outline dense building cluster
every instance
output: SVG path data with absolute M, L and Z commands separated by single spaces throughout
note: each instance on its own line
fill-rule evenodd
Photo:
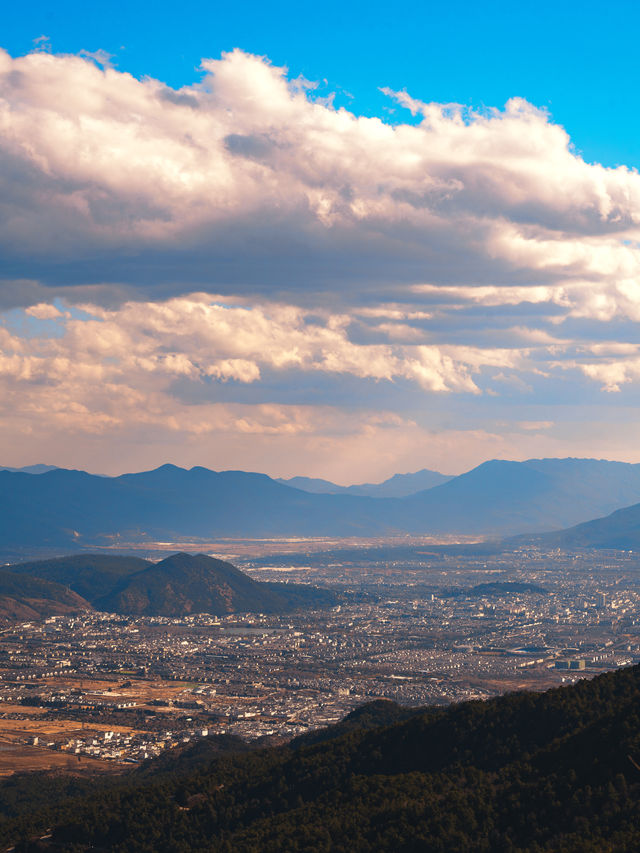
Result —
M 73 720 L 80 726 L 40 737 L 14 726 L 23 743 L 118 761 L 139 761 L 190 740 L 217 734 L 234 734 L 246 740 L 287 738 L 338 720 L 355 707 L 380 696 L 409 705 L 446 704 L 526 687 L 540 689 L 640 661 L 640 596 L 636 591 L 636 561 L 628 555 L 599 555 L 576 562 L 570 554 L 511 553 L 508 570 L 501 560 L 456 559 L 455 565 L 368 566 L 369 577 L 359 584 L 357 603 L 284 615 L 246 614 L 138 618 L 100 613 L 51 617 L 41 622 L 24 622 L 4 630 L 0 637 L 0 715 L 15 722 L 37 708 L 38 721 Z M 294 568 L 296 574 L 354 591 L 348 566 Z M 254 567 L 256 577 L 279 570 Z

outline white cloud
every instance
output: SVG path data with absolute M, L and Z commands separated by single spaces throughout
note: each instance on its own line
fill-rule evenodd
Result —
M 56 319 L 63 316 L 61 311 L 54 305 L 49 303 L 38 303 L 27 308 L 25 313 L 30 316 L 40 320 L 49 319 Z
M 519 421 L 518 426 L 522 429 L 528 431 L 538 432 L 544 430 L 548 430 L 554 426 L 554 421 Z
M 3 329 L 1 373 L 6 377 L 31 383 L 25 394 L 39 395 L 43 385 L 99 382 L 126 383 L 129 387 L 161 389 L 178 376 L 201 382 L 207 378 L 251 384 L 260 381 L 262 370 L 314 372 L 390 382 L 406 378 L 425 390 L 443 392 L 459 391 L 478 392 L 471 375 L 488 366 L 513 367 L 525 365 L 525 354 L 509 350 L 423 344 L 358 344 L 349 339 L 350 318 L 345 315 L 313 312 L 311 323 L 307 312 L 293 306 L 266 304 L 252 307 L 215 304 L 203 294 L 152 303 L 130 302 L 112 310 L 85 305 L 83 318 L 75 318 L 51 306 L 34 306 L 25 313 L 40 320 L 60 319 L 64 334 L 24 338 Z
M 540 383 L 565 383 L 562 393 L 587 380 L 610 392 L 640 381 L 640 362 L 627 322 L 640 322 L 640 177 L 635 170 L 585 163 L 549 114 L 518 98 L 485 112 L 421 101 L 406 93 L 388 93 L 420 119 L 418 123 L 393 125 L 334 107 L 331 99 L 315 100 L 306 81 L 291 81 L 267 60 L 236 51 L 203 62 L 202 82 L 176 90 L 150 78 L 140 80 L 112 68 L 106 55 L 62 56 L 38 51 L 15 60 L 0 50 L 0 240 L 5 280 L 0 282 L 0 306 L 27 311 L 0 329 L 0 408 L 5 440 L 57 430 L 80 441 L 127 434 L 133 447 L 156 435 L 158 443 L 207 440 L 224 434 L 227 448 L 251 435 L 262 450 L 285 437 L 316 458 L 320 471 L 330 458 L 329 445 L 340 434 L 340 462 L 354 466 L 357 446 L 380 458 L 380 471 L 433 445 L 456 460 L 455 433 L 470 459 L 515 449 L 526 434 L 529 447 L 554 448 L 547 411 L 514 415 L 509 439 L 488 428 L 449 430 L 440 443 L 413 416 L 434 406 L 434 394 L 480 401 L 519 398 L 534 407 Z M 404 411 L 388 412 L 379 388 L 403 397 Z M 299 402 L 306 382 L 321 387 L 314 406 Z M 288 382 L 287 404 L 269 389 Z
M 619 392 L 624 384 L 640 381 L 640 358 L 624 359 L 613 361 L 608 360 L 597 363 L 574 363 L 587 377 L 601 384 L 602 390 L 609 392 Z
M 310 99 L 308 91 L 265 60 L 237 50 L 203 62 L 203 82 L 176 91 L 153 79 L 140 80 L 107 66 L 99 69 L 90 58 L 36 53 L 16 59 L 0 52 L 0 180 L 3 198 L 0 243 L 12 265 L 51 284 L 110 280 L 158 298 L 206 285 L 208 289 L 248 295 L 269 287 L 306 299 L 310 292 L 343 291 L 348 281 L 350 298 L 383 287 L 402 295 L 404 286 L 430 281 L 437 285 L 482 285 L 475 298 L 486 304 L 501 304 L 497 286 L 506 285 L 504 299 L 565 304 L 572 299 L 562 286 L 581 277 L 610 303 L 581 301 L 582 310 L 601 316 L 634 308 L 639 275 L 640 177 L 634 170 L 587 164 L 571 149 L 569 137 L 546 113 L 520 99 L 511 99 L 504 109 L 474 113 L 454 105 L 426 104 L 403 93 L 395 97 L 423 117 L 419 125 L 391 125 Z

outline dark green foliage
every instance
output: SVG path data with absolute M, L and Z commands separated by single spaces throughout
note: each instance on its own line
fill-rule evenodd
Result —
M 52 794 L 63 798 L 54 806 L 40 810 L 42 792 L 35 797 L 35 813 L 4 823 L 0 841 L 7 844 L 52 826 L 54 845 L 47 843 L 44 849 L 170 852 L 199 851 L 246 853 L 280 853 L 288 851 L 339 851 L 361 853 L 384 851 L 451 853 L 602 853 L 640 850 L 640 769 L 640 669 L 635 667 L 541 694 L 514 694 L 486 702 L 470 702 L 444 709 L 428 709 L 391 725 L 345 730 L 345 722 L 331 731 L 338 736 L 313 745 L 296 745 L 222 756 L 192 770 L 137 779 L 131 777 L 78 799 L 58 787 Z M 365 727 L 380 714 L 393 717 L 397 709 L 375 703 L 359 713 Z M 0 790 L 0 808 L 8 812 L 7 782 Z
M 208 765 L 215 759 L 224 754 L 242 754 L 251 750 L 251 745 L 234 735 L 225 734 L 223 735 L 213 735 L 181 747 L 176 748 L 149 760 L 144 762 L 134 770 L 134 775 L 138 777 L 157 777 L 162 774 L 175 777 Z
M 505 582 L 500 581 L 492 582 L 482 583 L 469 588 L 453 588 L 447 593 L 452 596 L 483 597 L 498 596 L 502 596 L 514 594 L 538 594 L 543 595 L 548 594 L 548 590 L 540 585 L 521 582 Z
M 297 748 L 323 742 L 357 730 L 362 730 L 391 725 L 408 719 L 420 713 L 424 713 L 424 709 L 419 710 L 401 706 L 390 700 L 384 699 L 379 699 L 358 707 L 338 723 L 328 728 L 321 728 L 300 736 L 291 741 L 291 747 Z

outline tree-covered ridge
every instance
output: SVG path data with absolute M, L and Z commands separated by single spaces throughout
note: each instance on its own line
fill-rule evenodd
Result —
M 29 620 L 48 616 L 75 613 L 91 609 L 89 602 L 62 584 L 34 577 L 23 577 L 4 570 L 0 570 L 0 621 Z
M 123 578 L 143 570 L 153 565 L 151 561 L 136 557 L 114 554 L 76 554 L 41 560 L 18 563 L 8 567 L 11 572 L 41 578 L 68 586 L 87 600 L 92 601 L 110 592 Z
M 85 598 L 98 610 L 136 616 L 181 616 L 200 613 L 223 615 L 233 612 L 282 613 L 302 607 L 322 607 L 335 605 L 339 599 L 335 592 L 306 585 L 255 581 L 230 563 L 202 554 L 177 553 L 157 563 L 129 556 L 92 554 L 71 556 L 14 565 L 9 567 L 18 584 L 39 583 L 52 588 L 62 584 Z
M 51 826 L 53 839 L 43 849 L 137 851 L 231 851 L 245 853 L 292 851 L 434 851 L 572 852 L 634 851 L 640 848 L 638 801 L 640 793 L 640 669 L 635 667 L 541 694 L 513 694 L 486 702 L 470 702 L 444 709 L 426 709 L 396 724 L 354 730 L 313 745 L 292 745 L 217 758 L 194 772 L 166 774 L 142 781 L 132 778 L 4 825 L 3 842 Z M 375 724 L 378 712 L 389 716 L 389 708 L 363 714 L 363 725 Z

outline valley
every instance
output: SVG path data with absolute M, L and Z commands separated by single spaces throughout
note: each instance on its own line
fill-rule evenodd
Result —
M 334 542 L 330 551 L 273 553 L 258 560 L 255 544 L 238 563 L 257 582 L 290 580 L 290 585 L 329 591 L 340 603 L 275 613 L 241 611 L 221 614 L 143 615 L 87 611 L 16 623 L 0 633 L 0 742 L 21 756 L 16 768 L 66 767 L 76 773 L 82 767 L 60 756 L 89 758 L 116 773 L 182 745 L 227 736 L 248 744 L 280 743 L 339 721 L 352 710 L 375 699 L 388 699 L 409 707 L 438 706 L 525 689 L 536 690 L 567 684 L 640 661 L 640 557 L 626 552 L 548 552 L 537 549 L 484 553 L 458 553 L 459 548 L 377 542 Z

